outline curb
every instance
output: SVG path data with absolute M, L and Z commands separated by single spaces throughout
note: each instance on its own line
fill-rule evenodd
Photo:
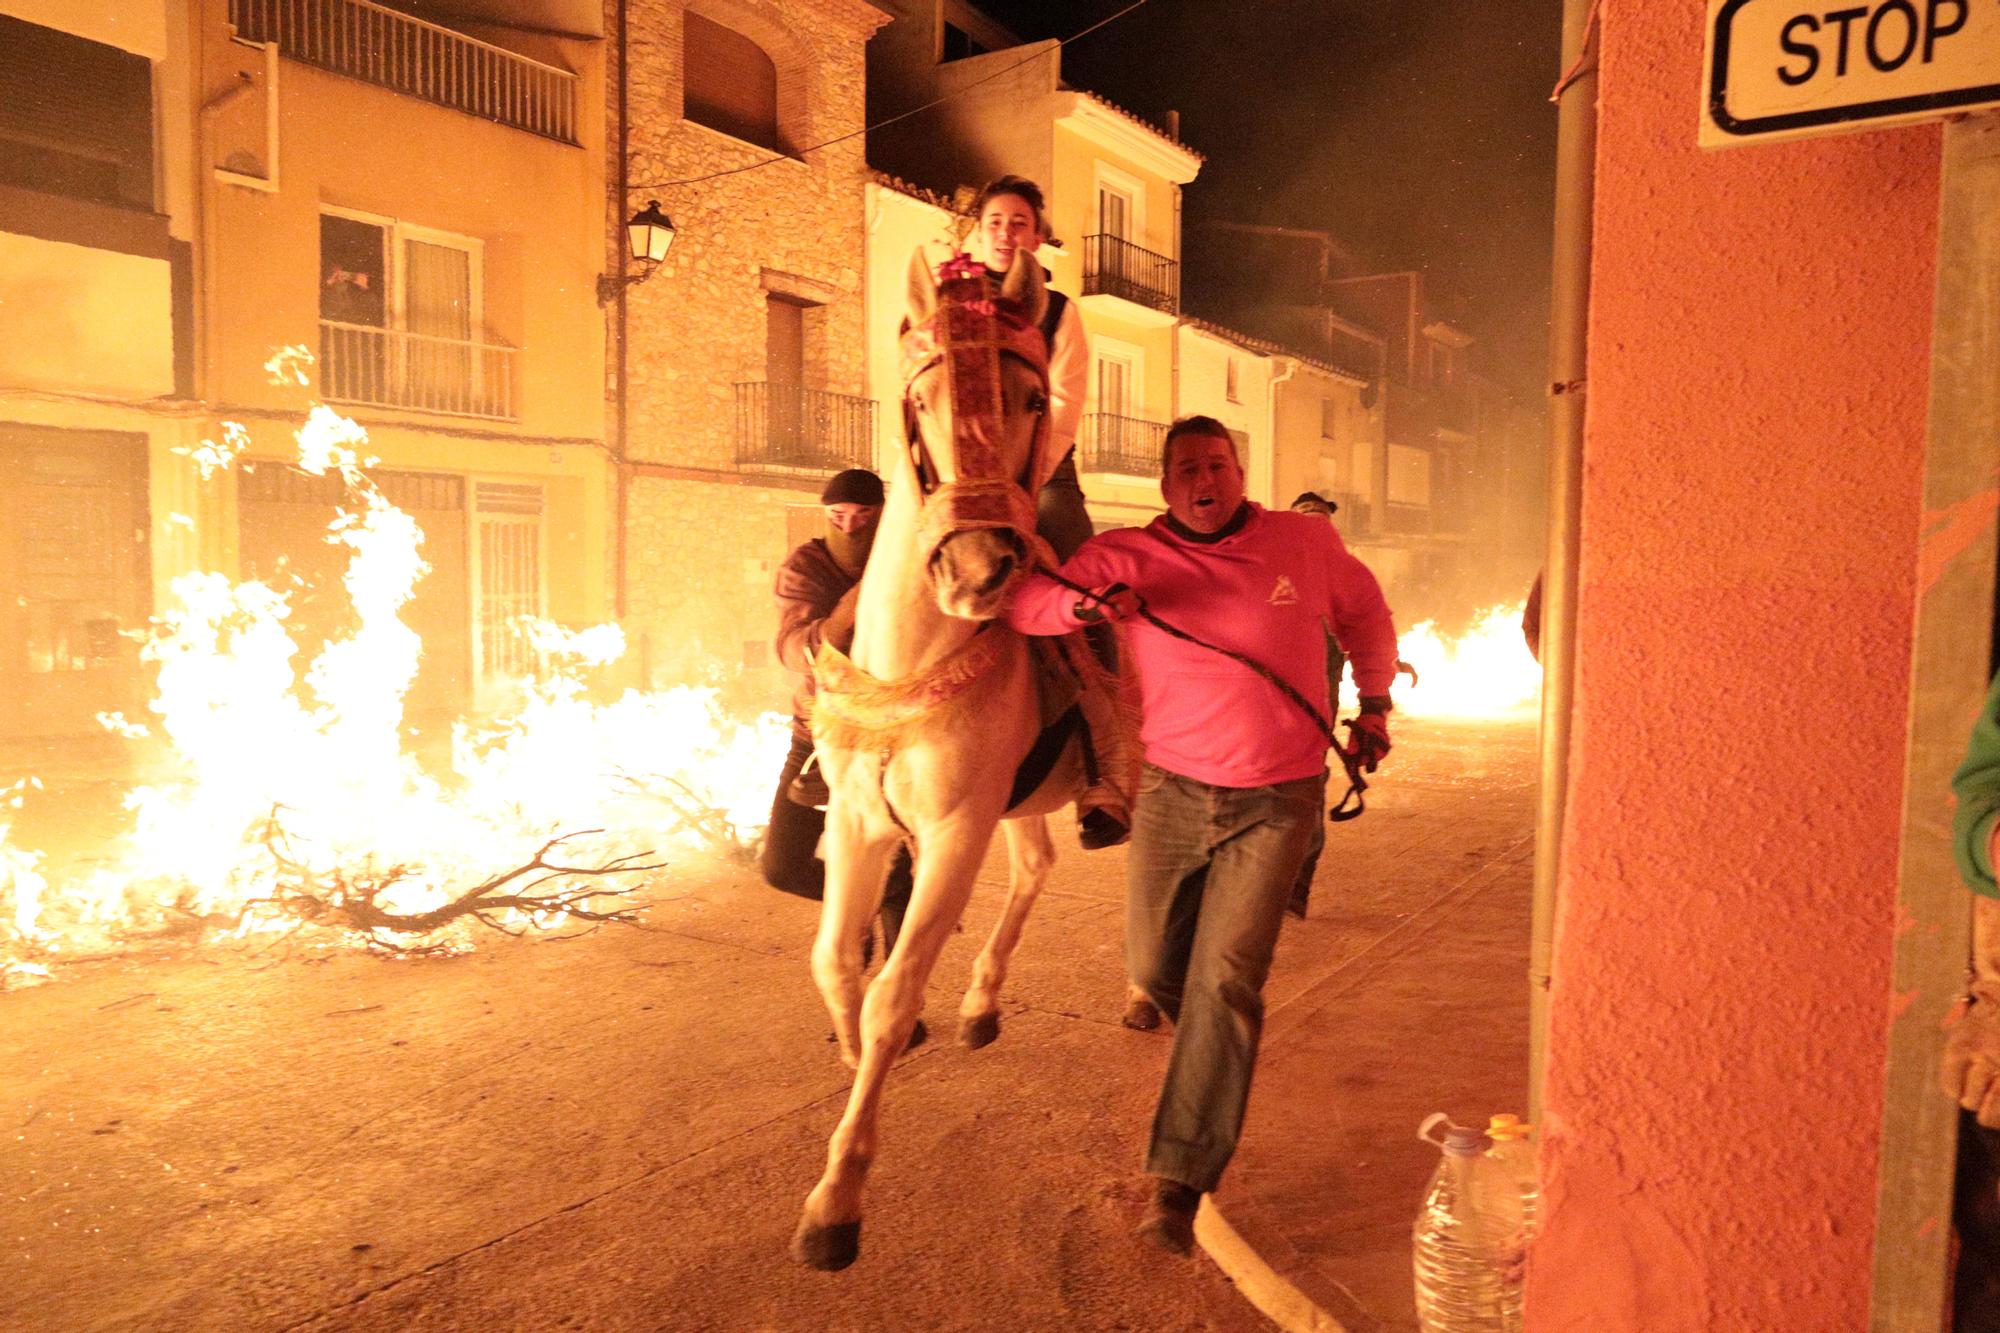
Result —
M 1239 1233 L 1213 1203 L 1211 1195 L 1204 1195 L 1193 1227 L 1197 1243 L 1249 1303 L 1287 1333 L 1350 1333 L 1349 1329 L 1281 1275 Z

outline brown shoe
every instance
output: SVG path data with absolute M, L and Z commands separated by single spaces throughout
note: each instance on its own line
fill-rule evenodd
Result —
M 1194 1220 L 1200 1205 L 1201 1192 L 1180 1182 L 1161 1177 L 1153 1177 L 1154 1197 L 1135 1232 L 1138 1237 L 1168 1252 L 1185 1257 L 1192 1254 L 1194 1243 Z

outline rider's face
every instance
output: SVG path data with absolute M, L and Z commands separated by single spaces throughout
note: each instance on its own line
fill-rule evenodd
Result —
M 1186 435 L 1172 441 L 1171 461 L 1160 485 L 1172 517 L 1188 528 L 1204 534 L 1217 531 L 1233 516 L 1245 497 L 1244 479 L 1230 439 L 1209 435 Z
M 1032 254 L 1045 239 L 1036 221 L 1035 211 L 1026 199 L 1014 194 L 999 194 L 986 203 L 978 219 L 977 233 L 982 253 L 980 257 L 989 268 L 1003 272 L 1010 269 L 1016 253 L 1022 249 Z

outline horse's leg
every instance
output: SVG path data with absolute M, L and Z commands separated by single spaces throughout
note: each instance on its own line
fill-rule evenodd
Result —
M 1026 919 L 1044 886 L 1056 854 L 1045 818 L 1039 815 L 1009 820 L 1003 824 L 1009 852 L 1010 888 L 1004 909 L 974 966 L 972 981 L 961 1004 L 959 1038 L 967 1048 L 978 1049 L 998 1038 L 1000 1027 L 998 998 L 1013 956 L 1021 940 Z
M 838 800 L 830 810 L 823 843 L 826 865 L 823 909 L 811 956 L 811 971 L 832 1020 L 842 1060 L 851 1070 L 859 1067 L 861 1055 L 863 944 L 879 905 L 888 865 L 896 844 L 893 839 L 869 841 L 861 817 L 844 813 Z
M 927 980 L 966 903 L 990 834 L 990 825 L 978 835 L 964 826 L 923 839 L 910 906 L 894 950 L 866 992 L 861 1015 L 862 1037 L 859 1067 L 844 1115 L 829 1143 L 826 1172 L 807 1198 L 791 1250 L 796 1259 L 816 1269 L 834 1270 L 846 1267 L 858 1255 L 862 1190 L 876 1151 L 881 1096 L 892 1061 L 903 1051 L 922 1007 Z

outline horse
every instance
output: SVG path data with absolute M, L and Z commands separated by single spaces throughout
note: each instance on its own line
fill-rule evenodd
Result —
M 1049 300 L 1039 264 L 1019 252 L 995 299 L 982 267 L 959 255 L 936 276 L 921 249 L 908 272 L 908 319 L 902 339 L 906 449 L 887 461 L 887 499 L 861 583 L 851 653 L 824 650 L 816 661 L 815 740 L 831 793 L 824 834 L 825 896 L 810 968 L 833 1021 L 841 1058 L 856 1073 L 845 1112 L 830 1140 L 825 1172 L 806 1199 L 792 1248 L 794 1258 L 819 1270 L 841 1270 L 858 1256 L 864 1182 L 877 1150 L 879 1109 L 889 1068 L 911 1037 L 933 966 L 961 917 L 996 825 L 1006 830 L 1011 882 L 1005 909 L 980 954 L 960 1009 L 960 1041 L 976 1049 L 999 1035 L 998 995 L 1030 908 L 1043 887 L 1056 853 L 1044 817 L 1083 790 L 1087 770 L 1073 737 L 1026 799 L 1010 804 L 1017 773 L 1041 731 L 1033 661 L 1025 638 L 997 619 L 1013 585 L 1037 560 L 1054 561 L 1035 533 L 1035 494 L 1060 460 L 1050 456 L 1048 353 L 1038 328 Z M 898 940 L 872 983 L 863 988 L 863 946 L 894 850 L 903 841 L 914 849 L 914 889 Z

